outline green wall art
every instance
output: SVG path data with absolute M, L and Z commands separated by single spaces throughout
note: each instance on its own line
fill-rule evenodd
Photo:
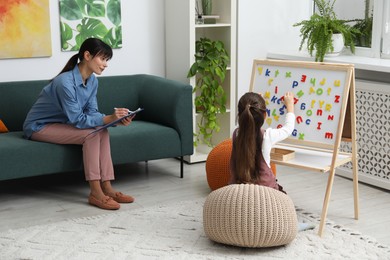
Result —
M 60 0 L 60 20 L 61 42 L 61 47 L 62 51 L 78 51 L 84 40 L 92 37 L 101 39 L 113 48 L 122 48 L 121 6 L 120 0 Z

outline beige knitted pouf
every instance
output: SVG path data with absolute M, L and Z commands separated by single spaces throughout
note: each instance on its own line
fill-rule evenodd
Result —
M 289 243 L 296 237 L 297 231 L 297 217 L 294 205 L 291 199 L 286 194 L 271 188 L 263 186 L 251 184 L 233 184 L 221 188 L 214 191 L 209 194 L 205 202 L 203 210 L 203 224 L 206 235 L 213 241 L 225 244 L 246 247 L 270 247 L 284 245 Z

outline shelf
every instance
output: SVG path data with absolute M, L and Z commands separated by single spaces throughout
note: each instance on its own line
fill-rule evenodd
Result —
M 333 150 L 306 149 L 296 147 L 287 145 L 277 145 L 273 148 L 287 149 L 295 152 L 295 156 L 293 159 L 285 161 L 271 160 L 274 163 L 282 165 L 287 166 L 322 172 L 328 172 L 331 168 L 332 159 L 333 155 Z M 337 158 L 335 167 L 340 166 L 352 160 L 352 154 L 348 153 L 343 153 L 339 152 Z
M 195 7 L 198 0 L 170 0 L 165 2 L 166 58 L 166 77 L 170 79 L 181 81 L 189 84 L 195 87 L 196 81 L 196 77 L 186 78 L 189 69 L 195 60 L 194 56 L 196 47 L 194 42 L 204 37 L 222 41 L 230 57 L 230 63 L 228 66 L 225 80 L 222 86 L 226 93 L 227 105 L 227 112 L 218 115 L 221 130 L 217 133 L 213 134 L 212 143 L 216 145 L 225 139 L 230 138 L 231 134 L 235 127 L 236 87 L 236 39 L 237 32 L 236 27 L 237 5 L 237 0 L 213 0 L 213 12 L 216 20 L 215 23 L 195 24 Z M 203 147 L 200 143 L 194 150 L 194 154 L 189 156 L 185 156 L 184 160 L 189 163 L 205 162 L 211 147 Z M 197 123 L 200 119 L 200 115 L 193 110 L 193 133 L 197 132 Z M 197 93 L 194 93 L 194 99 Z
M 383 72 L 390 73 L 390 59 L 384 59 L 367 57 L 351 55 L 343 54 L 335 57 L 325 57 L 323 62 L 354 64 L 355 69 L 365 70 L 372 71 Z M 314 57 L 311 57 L 308 52 L 300 51 L 280 51 L 276 52 L 269 52 L 266 57 L 272 59 L 291 60 L 295 60 L 314 61 Z
M 195 28 L 211 28 L 226 27 L 231 27 L 231 24 L 229 23 L 216 23 L 214 24 L 197 24 L 196 23 Z

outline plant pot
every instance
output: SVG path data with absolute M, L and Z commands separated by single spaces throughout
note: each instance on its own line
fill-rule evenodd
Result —
M 329 57 L 335 56 L 338 56 L 342 51 L 344 47 L 344 39 L 342 34 L 340 33 L 336 34 L 333 34 L 332 37 L 333 48 L 334 48 L 333 52 L 329 52 L 325 55 Z
M 203 15 L 211 15 L 212 13 L 212 0 L 202 0 L 202 7 Z

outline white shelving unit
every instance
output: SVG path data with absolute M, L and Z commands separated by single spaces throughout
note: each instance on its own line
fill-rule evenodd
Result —
M 223 86 L 227 96 L 227 112 L 219 115 L 218 119 L 221 126 L 221 131 L 213 135 L 212 143 L 215 145 L 228 138 L 230 138 L 235 126 L 236 108 L 236 30 L 237 0 L 213 0 L 213 14 L 219 15 L 219 19 L 217 19 L 215 24 L 195 24 L 195 20 L 196 14 L 195 10 L 196 2 L 201 0 L 165 0 L 166 52 L 166 77 L 172 79 L 187 83 L 195 87 L 195 77 L 188 79 L 187 74 L 190 67 L 194 62 L 195 46 L 195 41 L 203 37 L 223 41 L 230 57 L 230 65 Z M 209 153 L 212 148 L 204 145 L 198 145 L 194 150 L 194 154 L 184 158 L 189 163 L 193 163 L 205 161 Z M 193 132 L 197 132 L 197 121 L 200 117 L 193 107 Z

